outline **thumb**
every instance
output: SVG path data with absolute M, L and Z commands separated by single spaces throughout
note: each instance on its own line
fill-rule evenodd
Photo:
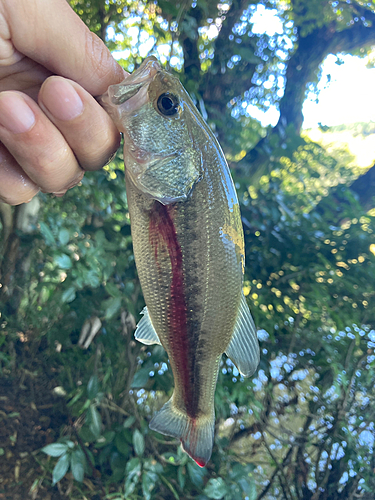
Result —
M 74 80 L 94 96 L 99 95 L 106 91 L 109 85 L 121 82 L 126 74 L 112 56 L 100 38 L 93 34 L 71 8 L 65 0 L 0 0 L 0 26 L 2 14 L 8 27 L 12 43 L 17 51 L 42 65 L 55 74 Z

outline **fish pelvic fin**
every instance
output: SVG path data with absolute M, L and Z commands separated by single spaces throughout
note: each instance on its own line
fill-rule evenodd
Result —
M 259 363 L 260 357 L 259 343 L 258 343 L 256 327 L 253 320 L 245 297 L 242 292 L 241 301 L 233 333 L 229 344 L 225 352 L 227 355 L 233 362 L 243 376 L 248 377 L 254 373 Z
M 152 419 L 149 425 L 150 429 L 169 436 L 175 437 L 180 439 L 183 449 L 200 467 L 204 467 L 210 459 L 214 441 L 214 424 L 215 420 L 214 409 L 210 415 L 203 415 L 196 417 L 190 417 L 183 411 L 175 407 L 173 403 L 173 398 L 171 398 Z
M 142 343 L 146 345 L 158 344 L 161 345 L 160 340 L 152 324 L 151 319 L 149 315 L 147 307 L 144 307 L 141 313 L 143 316 L 137 325 L 135 333 L 135 339 Z

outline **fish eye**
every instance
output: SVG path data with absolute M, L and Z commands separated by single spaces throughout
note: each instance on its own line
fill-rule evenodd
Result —
M 165 115 L 166 116 L 173 116 L 177 114 L 178 113 L 179 103 L 177 97 L 170 93 L 164 93 L 159 96 L 159 97 L 157 101 L 157 107 L 161 114 Z

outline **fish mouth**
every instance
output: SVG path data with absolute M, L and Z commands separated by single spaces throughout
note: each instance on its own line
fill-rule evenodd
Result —
M 112 85 L 108 88 L 107 92 L 100 97 L 100 101 L 107 111 L 114 107 L 121 107 L 121 113 L 130 113 L 141 107 L 147 100 L 147 90 L 149 85 L 157 73 L 162 69 L 160 64 L 154 56 L 150 56 L 143 61 L 139 68 L 125 78 L 120 84 Z M 136 96 L 136 99 L 131 99 Z

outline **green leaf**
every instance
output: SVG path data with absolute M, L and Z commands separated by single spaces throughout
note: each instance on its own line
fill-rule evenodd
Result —
M 178 14 L 178 7 L 172 3 L 171 3 L 167 0 L 159 0 L 158 4 L 162 10 L 164 15 L 170 15 L 174 18 L 176 18 Z
M 42 451 L 48 455 L 54 457 L 58 457 L 60 456 L 68 450 L 68 446 L 67 444 L 59 443 L 53 443 L 51 444 L 46 446 L 41 449 L 41 451 Z
M 125 498 L 132 494 L 136 486 L 140 479 L 141 475 L 141 463 L 139 458 L 133 458 L 127 463 L 126 468 L 125 492 Z
M 67 407 L 73 406 L 81 397 L 83 393 L 83 389 L 80 388 L 79 390 L 78 388 L 76 393 L 72 399 L 67 403 Z
M 35 492 L 37 493 L 39 485 L 40 478 L 36 478 L 33 482 L 29 490 L 29 494 L 31 494 Z M 33 499 L 34 497 L 35 499 L 35 495 L 31 495 Z
M 108 464 L 108 460 L 111 454 L 111 450 L 113 449 L 111 445 L 106 445 L 105 447 L 100 450 L 99 455 L 96 455 L 96 457 L 97 463 L 101 466 L 105 465 L 103 464 Z
M 153 459 L 145 459 L 143 462 L 143 467 L 144 469 L 157 474 L 159 475 L 163 473 L 164 470 L 162 465 L 158 462 Z
M 139 369 L 134 376 L 131 384 L 131 388 L 143 388 L 147 383 L 149 379 L 149 375 L 150 369 L 147 367 Z
M 74 442 L 68 439 L 67 439 L 64 441 L 70 449 L 73 449 L 75 446 Z
M 181 466 L 186 465 L 189 459 L 188 456 L 183 450 L 181 446 L 180 445 L 177 449 L 177 455 L 180 461 Z
M 58 237 L 61 244 L 65 246 L 69 242 L 70 238 L 70 234 L 68 230 L 66 228 L 62 228 L 59 232 Z
M 122 455 L 127 456 L 131 453 L 130 452 L 131 448 L 126 439 L 122 433 L 116 433 L 115 440 L 115 444 L 117 449 Z
M 87 385 L 87 391 L 88 397 L 89 399 L 93 399 L 97 396 L 99 388 L 99 383 L 98 376 L 95 374 L 91 376 Z
M 115 297 L 106 301 L 106 306 L 105 317 L 106 319 L 110 319 L 120 310 L 121 304 L 121 297 Z
M 249 500 L 256 500 L 257 496 L 257 494 L 256 485 L 254 481 L 251 483 L 250 484 L 249 489 L 247 493 Z
M 62 479 L 68 471 L 70 462 L 70 456 L 67 452 L 60 457 L 55 466 L 53 470 L 52 479 L 53 477 L 53 485 L 54 485 Z
M 107 282 L 105 286 L 106 291 L 113 297 L 121 297 L 121 293 L 119 289 L 114 283 L 110 282 Z
M 71 457 L 71 468 L 73 476 L 77 481 L 82 482 L 83 482 L 86 459 L 84 454 L 82 450 L 77 448 L 72 452 Z
M 61 254 L 54 259 L 57 265 L 62 269 L 70 269 L 72 266 L 72 262 L 69 256 L 65 254 Z
M 185 485 L 186 479 L 186 469 L 184 466 L 180 466 L 178 469 L 177 475 L 180 488 L 183 490 Z
M 90 405 L 88 413 L 89 427 L 90 430 L 94 435 L 97 439 L 100 436 L 102 428 L 102 422 L 101 417 L 99 413 L 94 405 Z
M 95 444 L 95 448 L 97 448 L 99 449 L 104 447 L 111 443 L 117 434 L 113 431 L 105 431 L 103 435 L 99 438 Z
M 134 491 L 138 481 L 138 479 L 135 475 L 134 477 L 128 478 L 125 481 L 125 498 L 129 497 Z
M 138 456 L 142 456 L 144 452 L 145 448 L 145 444 L 143 435 L 142 435 L 138 429 L 136 429 L 133 434 L 133 444 L 135 451 L 135 452 Z
M 55 241 L 54 237 L 51 231 L 47 225 L 43 222 L 40 222 L 40 231 L 45 241 L 48 245 L 52 246 L 56 244 Z
M 158 478 L 157 474 L 147 471 L 148 472 L 143 472 L 142 477 L 142 486 L 143 498 L 146 500 L 150 500 L 151 498 L 151 493 L 155 486 L 155 484 Z
M 76 291 L 74 286 L 70 287 L 62 293 L 62 299 L 63 303 L 69 303 L 73 301 L 76 297 Z
M 187 467 L 189 475 L 190 478 L 193 484 L 199 488 L 202 488 L 204 480 L 203 478 L 207 473 L 206 469 L 202 468 L 201 468 L 194 462 L 188 462 Z
M 262 60 L 257 56 L 255 55 L 253 50 L 245 47 L 237 47 L 239 48 L 235 51 L 241 56 L 242 59 L 246 60 L 246 63 L 251 64 L 258 64 Z
M 112 468 L 112 474 L 110 478 L 111 483 L 118 483 L 124 479 L 125 473 L 124 467 L 123 466 L 119 468 Z M 124 500 L 124 499 L 123 495 L 119 500 Z
M 133 425 L 136 420 L 135 416 L 133 415 L 131 415 L 124 421 L 123 426 L 125 428 L 129 428 Z
M 128 443 L 128 444 L 133 445 L 133 432 L 129 429 L 125 429 L 125 427 L 122 433 L 124 437 Z
M 125 293 L 129 296 L 134 292 L 134 284 L 130 281 L 125 284 L 125 290 L 124 288 Z
M 221 477 L 217 477 L 219 478 L 213 478 L 209 480 L 204 489 L 204 493 L 211 499 L 220 500 L 225 496 L 228 491 L 227 487 L 224 481 Z
M 100 280 L 96 270 L 89 270 L 88 272 L 84 273 L 84 282 L 92 288 L 97 288 L 100 284 Z
M 242 477 L 236 481 L 236 484 L 241 487 L 242 490 L 245 495 L 248 496 L 252 494 L 254 485 L 252 480 L 248 477 Z
M 262 411 L 264 408 L 263 404 L 259 401 L 255 399 L 252 401 L 252 405 L 253 405 L 261 409 Z
M 97 436 L 93 434 L 93 433 L 87 425 L 85 425 L 80 429 L 79 434 L 79 435 L 84 442 L 87 443 L 91 443 L 97 440 Z
M 118 469 L 122 469 L 122 473 L 124 474 L 126 467 L 127 459 L 117 451 L 113 451 L 111 454 L 110 462 L 112 470 Z

